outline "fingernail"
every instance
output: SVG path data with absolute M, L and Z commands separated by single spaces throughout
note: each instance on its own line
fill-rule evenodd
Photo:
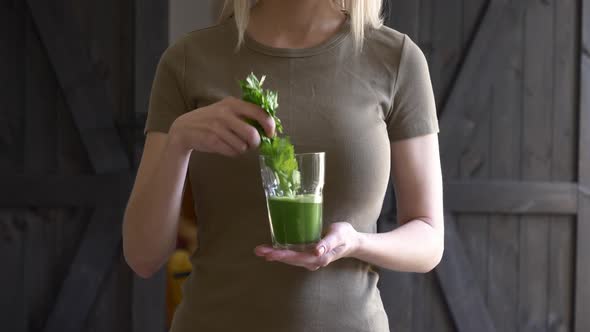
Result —
M 325 252 L 325 248 L 324 246 L 320 246 L 317 251 L 318 252 L 318 256 L 322 256 Z

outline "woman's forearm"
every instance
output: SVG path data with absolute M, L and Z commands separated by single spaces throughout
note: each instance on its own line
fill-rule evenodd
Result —
M 359 233 L 359 239 L 358 246 L 352 256 L 359 259 L 378 266 L 389 269 L 406 272 L 427 272 L 433 269 L 440 261 L 442 257 L 444 245 L 444 232 L 435 228 L 425 221 L 419 219 L 415 219 L 387 233 L 368 234 L 370 233 Z
M 172 142 L 169 135 L 167 144 L 157 161 L 153 171 L 143 177 L 143 183 L 137 182 L 126 209 L 123 228 L 123 241 L 126 260 L 136 273 L 143 277 L 149 277 L 159 269 L 166 261 L 176 245 L 178 223 L 184 185 L 190 156 L 190 152 L 185 151 Z

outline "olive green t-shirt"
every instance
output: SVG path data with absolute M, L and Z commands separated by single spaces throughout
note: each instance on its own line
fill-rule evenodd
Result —
M 303 49 L 278 49 L 263 45 L 246 36 L 245 45 L 236 51 L 237 30 L 233 21 L 229 20 L 214 27 L 189 33 L 168 49 L 162 56 L 152 88 L 146 131 L 167 132 L 175 119 L 182 114 L 216 102 L 227 96 L 241 97 L 238 82 L 250 73 L 267 76 L 266 87 L 279 92 L 279 116 L 298 153 L 326 151 L 326 177 L 324 191 L 324 227 L 339 221 L 350 222 L 358 232 L 375 232 L 390 173 L 390 142 L 438 132 L 437 116 L 427 63 L 420 49 L 405 35 L 386 27 L 366 32 L 362 53 L 355 53 L 349 22 L 345 23 L 339 32 L 319 46 Z M 342 259 L 314 272 L 275 262 L 269 263 L 253 254 L 255 246 L 270 242 L 270 231 L 256 150 L 236 158 L 193 152 L 188 170 L 195 200 L 199 248 L 192 258 L 194 270 L 183 286 L 183 299 L 173 319 L 172 332 L 252 331 L 263 332 L 335 332 L 350 331 L 389 332 L 388 322 L 377 287 L 378 273 L 368 263 L 350 258 Z

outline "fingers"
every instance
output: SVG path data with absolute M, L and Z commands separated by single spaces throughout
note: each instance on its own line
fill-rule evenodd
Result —
M 233 112 L 237 115 L 243 118 L 255 120 L 261 125 L 265 132 L 268 137 L 273 137 L 275 133 L 275 123 L 273 119 L 263 110 L 259 107 L 251 103 L 246 102 L 233 97 L 229 97 L 224 100 L 230 105 Z
M 314 271 L 329 264 L 336 259 L 335 255 L 333 253 L 329 253 L 318 258 L 313 252 L 298 252 L 290 250 L 278 249 L 265 245 L 256 247 L 255 254 L 260 257 L 264 257 L 268 261 L 275 261 L 291 265 L 305 268 L 311 271 Z
M 255 148 L 259 146 L 260 142 L 260 135 L 256 129 L 246 123 L 241 119 L 232 116 L 227 118 L 229 128 L 232 130 L 235 135 L 239 136 L 241 142 L 245 144 L 247 148 Z
M 331 252 L 342 244 L 342 241 L 338 233 L 334 232 L 329 232 L 323 239 L 319 241 L 315 248 L 314 252 L 316 256 L 320 257 Z

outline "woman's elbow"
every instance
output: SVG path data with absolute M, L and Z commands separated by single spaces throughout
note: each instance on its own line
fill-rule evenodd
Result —
M 416 272 L 422 273 L 426 273 L 430 272 L 436 268 L 441 261 L 443 256 L 444 250 L 444 244 L 443 244 L 436 246 L 433 250 L 432 254 L 430 256 L 426 261 L 423 267 L 418 271 Z
M 151 277 L 158 271 L 160 267 L 156 264 L 150 263 L 143 260 L 137 255 L 130 253 L 130 250 L 126 250 L 124 245 L 123 253 L 125 260 L 130 268 L 139 276 L 142 278 L 147 279 Z
M 441 234 L 436 234 L 434 239 L 432 241 L 433 244 L 426 257 L 423 261 L 424 262 L 417 272 L 422 273 L 426 273 L 430 272 L 436 268 L 441 261 L 443 257 L 444 251 L 444 232 L 439 233 Z

